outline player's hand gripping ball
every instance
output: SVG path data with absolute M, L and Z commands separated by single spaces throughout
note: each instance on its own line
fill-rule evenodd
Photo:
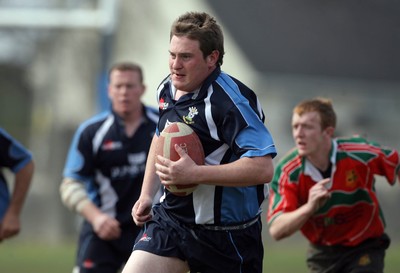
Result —
M 174 122 L 167 126 L 161 133 L 158 140 L 156 150 L 156 155 L 160 155 L 173 161 L 179 160 L 180 158 L 174 147 L 176 143 L 184 150 L 197 165 L 204 165 L 205 161 L 205 157 L 203 147 L 197 134 L 193 131 L 191 127 L 181 122 Z M 176 195 L 181 196 L 185 196 L 191 194 L 196 188 L 198 184 L 189 184 L 185 185 L 169 185 L 165 186 L 170 192 Z

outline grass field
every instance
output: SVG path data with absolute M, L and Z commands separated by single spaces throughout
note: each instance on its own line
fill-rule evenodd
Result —
M 43 243 L 26 243 L 10 240 L 0 244 L 0 273 L 70 273 L 73 263 L 75 252 L 74 239 L 70 242 L 56 245 L 50 245 Z M 305 249 L 304 243 L 295 244 L 282 242 L 278 243 L 274 242 L 265 242 L 265 259 L 264 272 L 279 273 L 307 273 L 304 261 Z M 385 273 L 398 273 L 400 268 L 400 245 L 392 245 L 387 254 Z

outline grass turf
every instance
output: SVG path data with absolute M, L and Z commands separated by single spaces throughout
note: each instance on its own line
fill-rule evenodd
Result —
M 30 243 L 11 240 L 0 243 L 0 273 L 70 273 L 73 265 L 75 253 L 75 241 L 56 244 L 49 244 L 37 242 Z M 288 242 L 265 242 L 264 272 L 279 273 L 307 273 L 304 259 L 305 255 L 305 244 L 302 242 L 298 243 Z M 386 256 L 386 260 L 385 273 L 397 273 L 400 267 L 400 244 L 393 244 L 389 249 Z

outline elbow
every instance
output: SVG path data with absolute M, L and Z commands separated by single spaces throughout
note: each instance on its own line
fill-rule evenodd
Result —
M 283 238 L 279 236 L 278 236 L 275 234 L 270 232 L 270 234 L 274 241 L 279 241 Z
M 252 170 L 252 175 L 254 175 L 254 179 L 260 184 L 270 183 L 272 181 L 274 174 L 274 168 L 271 156 L 267 155 L 265 156 L 256 158 L 253 165 L 257 167 Z
M 33 176 L 34 171 L 35 169 L 35 165 L 32 159 L 30 162 L 26 164 L 24 168 L 22 169 L 27 175 L 32 176 Z
M 257 184 L 266 184 L 271 182 L 273 177 L 273 171 L 271 172 L 266 171 L 268 170 L 259 170 L 261 171 L 257 173 L 255 179 L 257 182 Z
M 274 169 L 272 160 L 271 156 L 267 155 L 261 157 L 243 158 L 241 162 L 244 162 L 243 166 L 237 170 L 239 170 L 237 173 L 241 180 L 246 179 L 253 185 L 265 184 L 271 182 L 273 178 L 274 173 Z
M 263 179 L 264 183 L 270 183 L 272 181 L 274 174 L 274 168 L 272 162 L 270 163 L 272 164 L 267 164 L 264 169 L 263 174 Z
M 273 178 L 274 174 L 274 168 L 273 161 L 271 156 L 267 156 L 267 162 L 265 170 L 266 168 L 266 179 L 267 183 L 271 182 Z
M 285 238 L 290 236 L 292 234 L 289 229 L 287 225 L 286 227 L 282 221 L 281 220 L 283 219 L 274 219 L 269 225 L 269 232 L 271 236 L 275 241 L 279 241 Z
M 266 183 L 270 183 L 272 180 L 274 175 L 274 171 L 273 168 L 270 172 L 266 173 L 265 178 Z
M 271 226 L 269 230 L 269 232 L 271 236 L 275 241 L 279 241 L 288 236 L 286 236 L 281 232 L 275 228 Z
M 90 202 L 85 189 L 84 185 L 78 181 L 68 177 L 64 178 L 59 188 L 59 191 L 61 198 L 63 204 L 72 211 L 76 211 L 76 212 L 80 213 L 85 205 Z

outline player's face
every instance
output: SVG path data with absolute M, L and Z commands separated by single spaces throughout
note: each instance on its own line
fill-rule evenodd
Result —
M 292 132 L 295 143 L 299 153 L 302 156 L 314 156 L 318 154 L 322 149 L 323 145 L 326 145 L 326 141 L 328 136 L 326 132 L 321 128 L 321 120 L 319 114 L 314 111 L 312 112 L 308 112 L 301 115 L 293 114 L 292 119 Z
M 112 103 L 113 110 L 117 113 L 122 116 L 126 116 L 132 113 L 141 107 L 141 103 L 140 99 L 146 89 L 140 80 L 140 76 L 139 72 L 135 71 L 124 71 L 114 70 L 110 75 L 110 80 L 108 90 L 108 94 L 110 99 Z
M 217 50 L 205 58 L 199 46 L 199 41 L 190 39 L 186 37 L 181 37 L 173 36 L 170 42 L 170 46 L 169 50 L 170 54 L 169 61 L 169 66 L 173 85 L 180 91 L 188 92 L 192 92 L 199 88 L 207 77 L 213 70 L 215 67 L 218 55 Z

